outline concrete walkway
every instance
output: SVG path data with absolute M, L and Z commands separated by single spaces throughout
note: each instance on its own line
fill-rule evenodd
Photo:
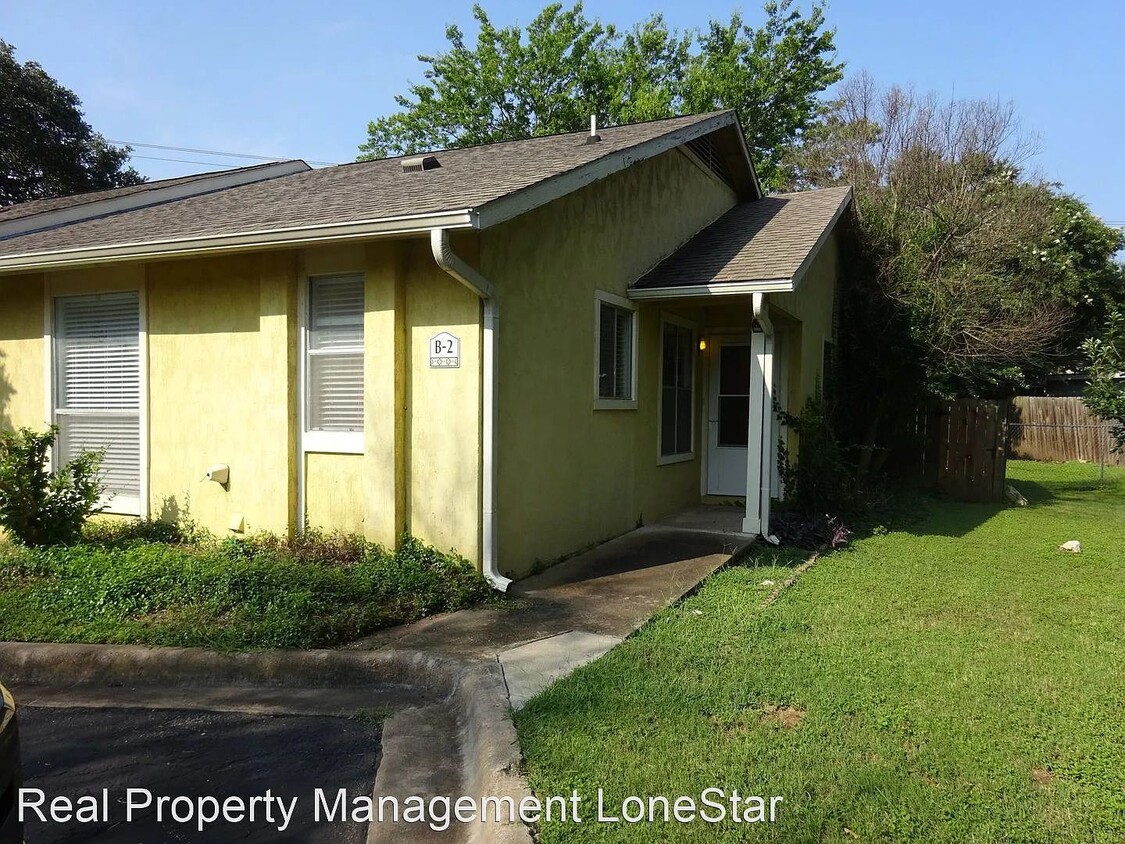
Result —
M 462 661 L 500 661 L 513 708 L 520 708 L 543 687 L 604 654 L 667 605 L 679 599 L 749 542 L 752 537 L 685 527 L 656 525 L 639 529 L 572 558 L 514 585 L 510 596 L 485 607 L 443 615 L 379 633 L 353 644 L 352 648 L 423 652 Z

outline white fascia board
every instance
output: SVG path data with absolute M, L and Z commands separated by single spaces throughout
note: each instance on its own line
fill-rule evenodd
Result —
M 794 273 L 792 278 L 794 289 L 799 284 L 834 230 L 837 223 L 852 199 L 852 190 L 850 186 L 830 220 L 821 233 L 817 241 Z
M 471 208 L 435 214 L 412 215 L 344 223 L 239 233 L 228 235 L 185 238 L 129 244 L 120 244 L 0 256 L 0 274 L 62 268 L 125 260 L 158 259 L 304 245 L 377 237 L 427 233 L 434 228 L 461 229 L 474 227 L 475 216 Z
M 690 298 L 706 298 L 716 296 L 779 292 L 788 292 L 794 289 L 793 279 L 774 279 L 748 282 L 726 282 L 668 287 L 633 289 L 629 290 L 628 298 L 640 301 Z
M 536 183 L 509 195 L 488 202 L 478 207 L 479 227 L 485 229 L 511 219 L 609 176 L 639 162 L 656 156 L 724 127 L 737 124 L 736 115 L 727 112 L 605 156 L 567 172 Z
M 126 195 L 95 200 L 0 223 L 0 238 L 52 228 L 67 224 L 213 192 L 307 171 L 311 169 L 303 160 L 289 160 L 254 168 L 248 168 L 211 174 L 183 183 L 162 187 L 155 187 L 130 193 Z

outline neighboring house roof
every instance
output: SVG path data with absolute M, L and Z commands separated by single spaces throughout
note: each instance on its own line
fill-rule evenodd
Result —
M 0 224 L 0 270 L 27 269 L 151 255 L 189 254 L 209 249 L 238 248 L 409 232 L 436 227 L 487 228 L 647 158 L 709 136 L 715 140 L 708 149 L 730 175 L 740 195 L 748 199 L 760 195 L 736 116 L 732 110 L 600 129 L 600 141 L 588 144 L 585 131 L 437 152 L 440 168 L 404 173 L 401 157 L 300 172 L 167 202 L 127 210 L 6 237 Z
M 0 208 L 0 223 L 34 216 L 57 210 L 82 206 L 108 199 L 113 199 L 195 182 L 211 178 L 219 173 L 210 172 L 147 182 L 130 186 L 92 191 L 51 198 L 31 200 Z M 233 170 L 250 171 L 271 167 L 273 162 L 220 171 L 227 174 Z
M 633 298 L 663 298 L 667 296 L 709 292 L 765 292 L 790 290 L 797 284 L 850 200 L 851 187 L 836 187 L 793 193 L 775 194 L 737 205 L 642 277 L 629 291 Z

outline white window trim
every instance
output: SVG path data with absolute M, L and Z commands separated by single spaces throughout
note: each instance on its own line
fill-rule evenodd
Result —
M 697 431 L 696 414 L 699 392 L 699 380 L 697 347 L 699 335 L 698 324 L 690 320 L 671 314 L 662 312 L 660 322 L 660 344 L 658 364 L 658 374 L 656 462 L 658 466 L 682 463 L 692 461 L 696 458 L 695 448 Z M 691 449 L 687 452 L 669 455 L 662 455 L 661 450 L 663 427 L 662 403 L 663 399 L 663 378 L 664 324 L 671 324 L 691 330 L 691 348 L 693 353 L 691 390 L 693 407 L 690 416 L 691 431 L 690 435 Z
M 138 295 L 138 349 L 139 409 L 138 413 L 139 435 L 139 497 L 134 506 L 122 506 L 127 502 L 132 505 L 134 499 L 117 496 L 105 497 L 99 502 L 101 513 L 149 518 L 150 511 L 149 420 L 149 380 L 146 284 L 89 290 L 72 290 L 58 294 L 53 288 L 49 275 L 44 276 L 44 375 L 45 421 L 48 426 L 56 424 L 56 397 L 54 316 L 56 299 L 72 296 L 100 295 L 136 291 Z M 48 452 L 48 467 L 54 466 L 54 449 Z M 120 499 L 120 504 L 113 503 Z
M 637 305 L 628 299 L 600 290 L 595 290 L 594 323 L 594 357 L 593 372 L 594 410 L 637 410 L 638 373 L 639 319 Z M 602 302 L 633 312 L 631 323 L 632 329 L 630 387 L 630 398 L 626 399 L 601 398 L 599 394 L 600 386 L 600 311 Z
M 313 453 L 363 454 L 365 431 L 308 431 L 308 338 L 309 304 L 311 282 L 317 278 L 347 275 L 365 276 L 365 272 L 361 269 L 342 272 L 308 274 L 302 276 L 298 300 L 299 382 L 298 396 L 299 410 L 299 452 L 301 456 L 301 494 L 303 512 L 303 471 L 306 454 Z M 362 348 L 366 351 L 366 331 Z M 304 515 L 302 511 L 300 522 L 303 526 Z

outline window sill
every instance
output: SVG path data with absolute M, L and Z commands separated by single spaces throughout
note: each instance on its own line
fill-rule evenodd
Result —
M 364 435 L 362 431 L 306 431 L 302 439 L 302 450 L 307 453 L 364 454 Z
M 658 466 L 690 462 L 695 460 L 695 456 L 693 452 L 672 455 L 658 456 L 657 463 Z
M 141 517 L 140 496 L 125 496 L 111 493 L 99 501 L 99 514 Z
M 623 399 L 605 399 L 600 398 L 595 399 L 594 410 L 637 410 L 637 401 L 634 399 L 629 400 Z

